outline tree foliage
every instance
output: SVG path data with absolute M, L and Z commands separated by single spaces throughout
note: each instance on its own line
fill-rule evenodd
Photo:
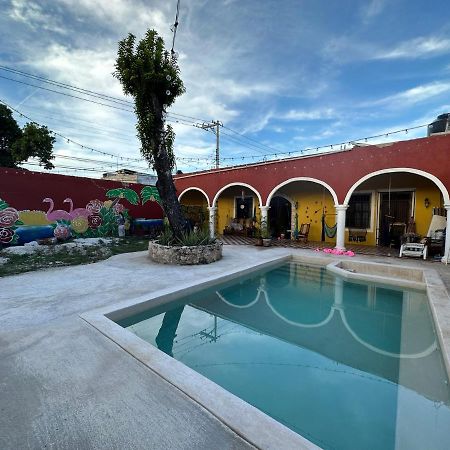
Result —
M 158 176 L 157 186 L 162 205 L 174 234 L 180 237 L 185 227 L 185 221 L 177 198 L 172 176 L 175 160 L 173 152 L 173 146 L 175 134 L 171 126 L 165 124 L 166 109 L 173 104 L 176 98 L 185 92 L 176 58 L 165 49 L 163 39 L 153 30 L 148 30 L 144 38 L 137 44 L 135 35 L 130 34 L 119 42 L 118 54 L 116 62 L 114 75 L 121 83 L 125 94 L 130 95 L 134 98 L 137 121 L 136 129 L 141 143 L 141 153 L 156 172 Z
M 169 53 L 165 48 L 163 39 L 153 30 L 148 30 L 144 38 L 136 46 L 136 37 L 132 34 L 120 41 L 114 75 L 121 83 L 125 94 L 133 96 L 135 101 L 135 110 L 138 121 L 137 126 L 138 136 L 141 142 L 141 152 L 148 162 L 153 166 L 156 158 L 160 155 L 161 145 L 165 148 L 171 159 L 171 170 L 174 166 L 173 145 L 175 135 L 171 126 L 165 124 L 165 116 L 167 108 L 173 104 L 176 98 L 184 93 L 185 89 L 179 74 L 179 69 L 176 58 Z
M 39 159 L 39 164 L 44 166 L 45 169 L 53 169 L 54 167 L 50 160 L 54 158 L 53 151 L 53 146 L 55 139 L 50 133 L 46 126 L 39 126 L 34 123 L 27 123 L 21 130 L 12 115 L 12 111 L 4 105 L 0 105 L 0 166 L 5 167 L 17 167 L 17 165 L 26 161 L 31 157 L 35 157 Z
M 14 119 L 12 115 L 12 111 L 4 105 L 0 105 L 0 167 L 15 167 L 15 159 L 12 154 L 12 144 L 22 136 L 22 132 L 16 121 Z

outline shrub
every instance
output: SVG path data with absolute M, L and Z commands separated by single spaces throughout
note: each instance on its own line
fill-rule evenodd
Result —
M 208 245 L 213 244 L 216 240 L 215 238 L 211 238 L 208 230 L 199 230 L 195 232 L 191 231 L 182 233 L 181 237 L 175 238 L 170 228 L 167 227 L 159 237 L 157 241 L 160 245 L 173 246 L 191 246 Z

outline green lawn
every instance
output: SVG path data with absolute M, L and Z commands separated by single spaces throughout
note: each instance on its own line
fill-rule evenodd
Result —
M 148 250 L 148 239 L 144 239 L 140 237 L 127 237 L 122 239 L 116 239 L 111 243 L 109 242 L 100 246 L 94 246 L 84 247 L 80 250 L 69 252 L 65 249 L 58 250 L 58 246 L 54 246 L 54 250 L 50 253 L 40 254 L 41 253 L 20 255 L 10 254 L 4 254 L 0 252 L 0 256 L 8 258 L 8 262 L 4 264 L 0 265 L 0 277 L 54 267 L 66 266 L 92 263 L 106 259 L 113 255 L 124 253 Z

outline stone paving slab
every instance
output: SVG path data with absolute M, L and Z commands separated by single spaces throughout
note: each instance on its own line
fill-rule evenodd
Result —
M 177 285 L 181 286 L 188 280 L 217 276 L 231 268 L 244 267 L 293 253 L 311 255 L 312 251 L 280 248 L 263 248 L 226 245 L 223 260 L 207 266 L 185 267 L 156 265 L 148 260 L 146 252 L 119 255 L 95 264 L 45 270 L 0 279 L 0 446 L 1 450 L 54 448 L 61 449 L 244 449 L 252 447 L 209 413 L 159 377 L 79 318 L 81 313 Z M 431 264 L 440 274 L 449 289 L 450 267 L 442 264 Z M 430 263 L 413 260 L 395 260 L 395 264 L 413 267 L 430 267 Z M 362 256 L 355 259 L 392 264 L 392 258 Z M 337 259 L 324 254 L 324 259 Z

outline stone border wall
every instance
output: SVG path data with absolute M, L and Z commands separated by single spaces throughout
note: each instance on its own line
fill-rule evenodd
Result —
M 217 241 L 213 244 L 200 246 L 184 246 L 180 247 L 172 246 L 167 246 L 161 245 L 154 241 L 150 241 L 148 250 L 150 258 L 154 261 L 162 264 L 193 265 L 208 264 L 220 260 L 222 257 L 222 242 Z

